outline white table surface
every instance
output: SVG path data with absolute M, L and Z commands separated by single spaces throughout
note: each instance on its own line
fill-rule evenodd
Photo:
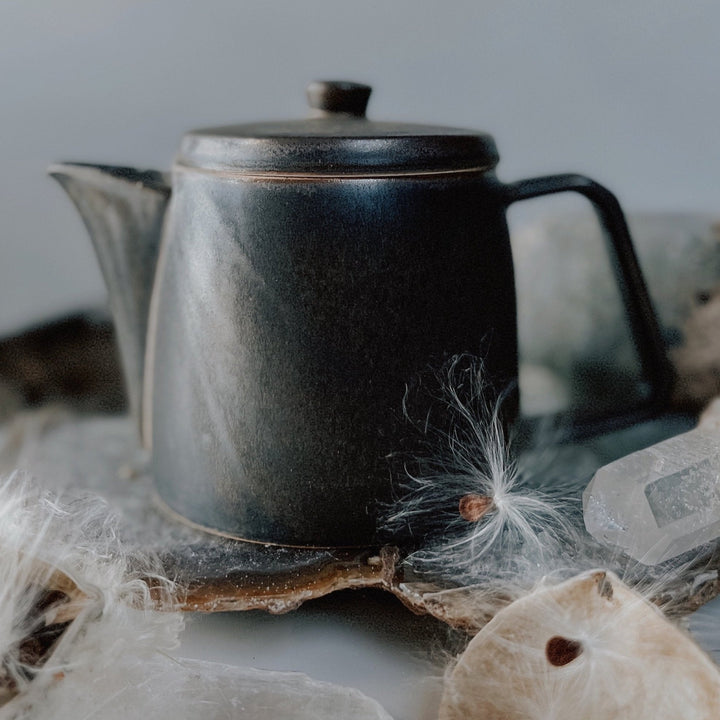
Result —
M 291 613 L 275 616 L 259 611 L 202 615 L 190 613 L 178 652 L 179 656 L 271 670 L 303 672 L 315 679 L 356 688 L 379 702 L 395 720 L 430 720 L 436 717 L 443 669 L 448 656 L 449 632 L 437 621 L 415 616 L 392 596 L 377 590 L 347 590 L 309 602 Z
M 296 611 L 282 616 L 272 616 L 259 611 L 189 616 L 178 655 L 230 664 L 285 671 L 300 671 L 316 679 L 354 687 L 380 702 L 395 720 L 430 720 L 436 717 L 443 669 L 449 658 L 447 635 L 440 625 L 414 616 L 393 598 L 378 591 L 356 590 L 339 593 L 306 604 Z M 720 597 L 691 615 L 689 624 L 697 639 L 720 663 Z

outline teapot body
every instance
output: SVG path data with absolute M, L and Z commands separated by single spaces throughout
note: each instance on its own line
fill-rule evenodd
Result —
M 495 196 L 493 172 L 455 172 L 379 177 L 279 177 L 193 171 L 179 167 L 173 177 L 173 195 L 164 233 L 153 301 L 145 393 L 154 477 L 159 495 L 175 512 L 204 527 L 253 541 L 304 546 L 360 546 L 375 542 L 379 507 L 392 496 L 388 457 L 401 446 L 409 428 L 402 411 L 405 388 L 420 373 L 462 352 L 484 357 L 486 377 L 500 390 L 517 379 L 517 338 L 513 268 L 503 203 Z
M 371 88 L 348 82 L 319 82 L 308 89 L 312 113 L 306 120 L 254 123 L 191 131 L 181 142 L 170 184 L 162 172 L 68 162 L 50 168 L 78 207 L 93 240 L 108 288 L 133 412 L 137 414 L 145 445 L 152 449 L 152 469 L 159 497 L 178 515 L 206 529 L 251 541 L 292 546 L 353 547 L 376 543 L 381 508 L 393 497 L 393 457 L 426 450 L 415 426 L 404 417 L 406 387 L 461 354 L 482 360 L 483 382 L 496 393 L 506 392 L 504 421 L 511 423 L 518 409 L 518 363 L 515 282 L 505 211 L 514 202 L 562 192 L 577 192 L 591 201 L 607 234 L 608 246 L 640 363 L 640 406 L 629 401 L 624 423 L 644 417 L 663 405 L 672 380 L 661 337 L 619 203 L 609 190 L 581 175 L 557 175 L 501 184 L 494 173 L 499 157 L 492 136 L 472 130 L 370 120 L 364 115 Z M 443 413 L 440 389 L 430 383 L 428 407 L 413 407 L 413 417 L 452 437 L 452 412 Z M 585 423 L 586 430 L 616 429 L 621 419 L 614 412 Z M 459 499 L 449 494 L 443 513 L 456 513 Z

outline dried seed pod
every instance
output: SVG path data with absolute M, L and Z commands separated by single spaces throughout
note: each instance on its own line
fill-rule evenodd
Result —
M 544 586 L 503 609 L 475 637 L 447 675 L 439 720 L 535 720 L 581 718 L 585 720 L 608 720 L 612 718 L 651 718 L 655 720 L 717 720 L 720 706 L 720 671 L 686 634 L 670 623 L 659 610 L 609 572 L 593 570 L 552 587 Z

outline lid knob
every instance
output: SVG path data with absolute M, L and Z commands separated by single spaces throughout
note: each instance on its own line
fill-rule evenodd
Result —
M 344 81 L 314 81 L 307 87 L 307 95 L 309 104 L 312 109 L 320 114 L 343 114 L 358 117 L 364 117 L 371 92 L 371 87 L 367 85 Z

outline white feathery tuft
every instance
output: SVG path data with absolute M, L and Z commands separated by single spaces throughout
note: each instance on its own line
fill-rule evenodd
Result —
M 183 621 L 180 612 L 157 612 L 156 607 L 170 601 L 174 584 L 162 575 L 157 562 L 149 556 L 129 555 L 117 536 L 116 525 L 104 502 L 96 497 L 59 498 L 43 490 L 31 479 L 17 472 L 0 483 L 0 689 L 0 719 L 60 717 L 51 699 L 55 687 L 91 673 L 96 677 L 116 665 L 120 657 L 132 658 L 136 664 L 176 646 Z
M 407 563 L 418 573 L 441 572 L 444 577 L 463 583 L 486 581 L 496 578 L 527 578 L 531 584 L 552 569 L 568 564 L 568 553 L 573 553 L 582 544 L 572 518 L 579 508 L 577 499 L 564 495 L 566 487 L 541 486 L 533 481 L 539 470 L 513 456 L 501 418 L 502 399 L 493 402 L 483 382 L 481 365 L 462 357 L 453 359 L 443 376 L 441 396 L 435 401 L 450 418 L 449 429 L 439 429 L 424 421 L 421 428 L 428 451 L 421 457 L 415 457 L 405 464 L 406 478 L 402 481 L 399 496 L 386 515 L 385 526 L 389 533 L 404 532 L 418 539 L 419 548 L 408 556 Z

